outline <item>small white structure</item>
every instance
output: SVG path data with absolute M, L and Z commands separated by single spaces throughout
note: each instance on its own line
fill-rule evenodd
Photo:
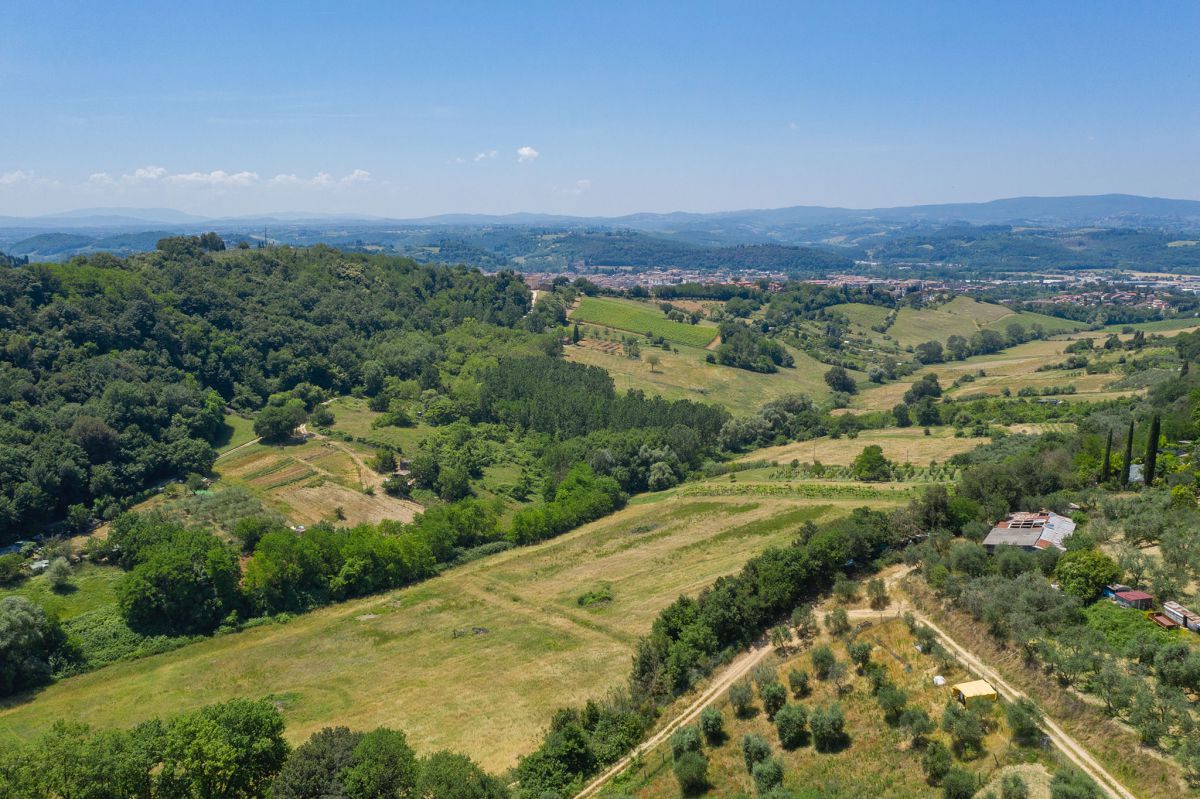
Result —
M 29 567 L 31 572 L 34 574 L 40 574 L 48 568 L 49 564 L 49 560 L 45 559 L 40 559 L 32 562 Z
M 933 678 L 933 684 L 940 687 L 945 685 L 947 681 L 943 676 L 939 675 L 935 675 Z

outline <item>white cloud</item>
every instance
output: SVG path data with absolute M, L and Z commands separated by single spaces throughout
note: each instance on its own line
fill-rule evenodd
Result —
M 591 189 L 592 185 L 591 181 L 588 179 L 581 179 L 576 181 L 574 186 L 563 190 L 564 194 L 579 196 Z
M 21 183 L 31 183 L 34 179 L 34 174 L 32 171 L 20 170 L 0 173 L 0 185 L 15 185 Z
M 494 149 L 486 151 L 478 152 L 472 159 L 477 162 L 484 160 L 496 158 L 498 151 Z M 524 149 L 532 149 L 530 148 L 521 148 Z M 533 156 L 536 157 L 536 152 Z
M 229 173 L 223 170 L 215 170 L 207 173 L 194 172 L 171 175 L 167 178 L 171 183 L 185 185 L 204 185 L 214 187 L 243 187 L 253 185 L 259 181 L 258 173 L 247 171 L 242 171 L 235 173 Z
M 270 179 L 270 183 L 274 185 L 295 185 L 303 182 L 297 175 L 288 173 L 290 174 L 279 174 Z
M 111 176 L 105 172 L 97 172 L 89 176 L 87 183 L 90 185 L 110 185 L 114 182 Z
M 127 183 L 143 183 L 156 181 L 165 178 L 168 173 L 166 169 L 162 167 L 152 166 L 147 166 L 136 169 L 132 175 L 127 174 L 122 176 L 121 181 Z
M 339 182 L 343 185 L 351 185 L 355 183 L 368 182 L 371 180 L 370 173 L 362 169 L 354 169 L 351 173 L 343 177 Z
M 327 172 L 319 172 L 311 181 L 312 185 L 321 186 L 332 184 L 333 180 L 332 176 Z
M 531 162 L 538 158 L 540 154 L 539 151 L 530 146 L 524 146 L 517 149 L 517 159 L 519 163 Z

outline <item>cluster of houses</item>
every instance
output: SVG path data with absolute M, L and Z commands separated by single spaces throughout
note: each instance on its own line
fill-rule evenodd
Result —
M 996 523 L 982 542 L 989 554 L 994 554 L 998 546 L 1015 546 L 1029 552 L 1034 552 L 1052 547 L 1065 552 L 1065 540 L 1075 531 L 1076 523 L 1069 518 L 1048 510 L 1036 512 L 1017 512 Z M 1146 612 L 1149 619 L 1164 629 L 1183 628 L 1200 633 L 1200 615 L 1173 601 L 1163 602 L 1161 611 L 1157 611 L 1153 595 L 1122 584 L 1114 584 L 1104 587 L 1102 594 L 1120 606 Z

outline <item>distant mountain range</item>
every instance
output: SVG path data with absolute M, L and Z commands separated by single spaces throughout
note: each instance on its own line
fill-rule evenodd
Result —
M 1111 268 L 1149 268 L 1191 270 L 1200 267 L 1200 201 L 1117 195 L 1009 198 L 987 202 L 862 209 L 809 206 L 710 213 L 642 213 L 616 217 L 581 217 L 527 213 L 503 215 L 451 214 L 411 220 L 296 213 L 208 219 L 169 209 L 93 208 L 31 218 L 0 217 L 0 252 L 35 261 L 52 261 L 100 251 L 123 255 L 150 250 L 165 236 L 214 230 L 232 245 L 240 241 L 304 246 L 321 243 L 345 249 L 398 253 L 420 260 L 460 263 L 487 269 L 558 272 L 578 268 L 733 268 L 809 275 L 854 269 L 855 262 L 979 270 Z
M 366 215 L 291 212 L 235 217 L 204 217 L 164 208 L 89 208 L 31 217 L 0 216 L 0 228 L 115 228 L 151 225 L 232 227 L 271 224 L 329 223 L 375 226 L 379 225 L 479 227 L 504 225 L 570 227 L 589 226 L 654 231 L 674 231 L 691 228 L 720 230 L 741 228 L 764 233 L 774 228 L 816 227 L 864 222 L 903 224 L 1030 224 L 1052 226 L 1174 224 L 1188 226 L 1200 224 L 1200 201 L 1148 197 L 1122 194 L 1052 197 L 1016 197 L 977 203 L 957 203 L 862 209 L 819 206 L 796 206 L 774 209 L 753 209 L 708 213 L 638 213 L 613 217 L 586 217 L 522 212 L 504 215 L 474 214 L 445 214 L 421 218 L 389 218 Z

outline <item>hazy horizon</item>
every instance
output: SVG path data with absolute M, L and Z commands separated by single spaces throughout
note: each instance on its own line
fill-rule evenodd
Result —
M 332 10 L 304 3 L 145 8 L 129 1 L 100 6 L 52 2 L 9 9 L 0 75 L 9 123 L 0 134 L 0 215 L 29 216 L 94 207 L 168 208 L 208 217 L 304 212 L 414 218 L 453 213 L 619 216 L 631 213 L 707 212 L 812 205 L 862 209 L 1020 197 L 1111 194 L 1200 199 L 1200 84 L 1190 38 L 1200 24 L 1200 5 L 1176 3 L 1147 6 L 1134 15 L 1117 2 L 931 4 L 917 8 L 884 3 L 777 5 L 608 4 L 591 9 L 528 3 L 517 9 L 477 3 L 436 8 L 369 3 Z

